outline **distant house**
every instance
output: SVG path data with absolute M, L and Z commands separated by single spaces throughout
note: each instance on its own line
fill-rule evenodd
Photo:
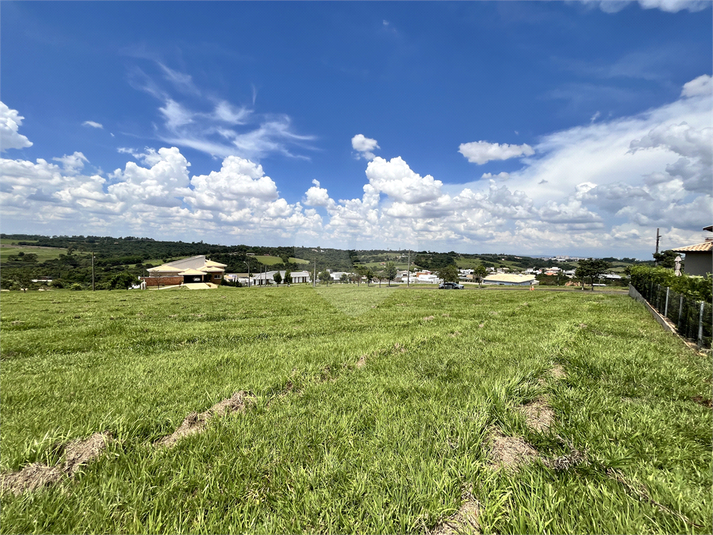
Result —
M 263 286 L 276 284 L 274 280 L 274 276 L 278 271 L 268 271 L 266 272 L 254 274 L 251 278 L 250 284 L 254 286 Z M 292 284 L 311 282 L 310 273 L 307 271 L 291 271 Z M 287 270 L 279 271 L 282 280 L 284 281 Z
M 200 255 L 167 263 L 147 270 L 150 276 L 146 277 L 141 277 L 141 280 L 146 283 L 146 286 L 170 286 L 197 283 L 207 283 L 212 286 L 216 287 L 220 285 L 222 280 L 226 265 L 208 260 L 204 255 Z
M 497 273 L 489 275 L 483 279 L 483 284 L 490 285 L 508 285 L 527 286 L 540 283 L 536 279 L 534 275 L 506 274 Z
M 696 244 L 672 249 L 672 251 L 685 254 L 685 272 L 689 275 L 697 275 L 704 276 L 708 273 L 713 272 L 713 238 L 707 237 L 703 243 Z M 702 228 L 709 232 L 713 231 L 713 225 Z

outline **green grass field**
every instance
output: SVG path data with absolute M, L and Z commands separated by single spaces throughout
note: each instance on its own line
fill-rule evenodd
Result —
M 335 285 L 328 288 L 222 288 L 212 291 L 13 292 L 2 296 L 0 468 L 4 474 L 34 462 L 56 465 L 63 461 L 62 444 L 107 430 L 114 439 L 97 459 L 60 483 L 18 496 L 2 493 L 0 533 L 382 533 L 431 532 L 460 509 L 465 499 L 476 502 L 481 532 L 524 533 L 711 533 L 711 359 L 694 353 L 657 325 L 640 304 L 625 296 L 584 292 L 446 291 Z M 179 440 L 173 449 L 154 445 L 179 427 L 188 413 L 204 411 L 239 390 L 254 395 L 246 410 L 211 419 L 203 432 Z M 493 436 L 525 439 L 540 455 L 516 470 L 494 467 Z M 555 411 L 551 427 L 537 431 L 527 425 L 520 407 L 538 399 Z M 578 461 L 554 464 L 556 458 Z
M 41 263 L 48 260 L 52 260 L 58 258 L 60 254 L 66 254 L 67 250 L 63 248 L 51 248 L 27 246 L 19 246 L 15 247 L 0 247 L 0 261 L 6 261 L 9 255 L 16 255 L 20 252 L 24 252 L 26 254 L 33 254 L 37 255 L 37 263 Z
M 277 256 L 254 256 L 258 261 L 264 265 L 274 265 L 282 263 L 282 259 Z M 308 264 L 311 263 L 307 260 L 291 257 L 288 258 L 289 262 L 297 264 Z

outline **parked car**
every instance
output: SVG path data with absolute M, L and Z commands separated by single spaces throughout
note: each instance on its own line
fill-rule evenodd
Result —
M 439 289 L 464 289 L 464 286 L 460 284 L 453 282 L 444 282 L 446 283 L 442 283 L 439 285 Z

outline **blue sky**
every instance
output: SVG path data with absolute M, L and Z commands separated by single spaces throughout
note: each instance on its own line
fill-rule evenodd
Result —
M 662 227 L 665 248 L 702 241 L 701 227 L 713 220 L 711 161 L 713 107 L 711 2 L 643 0 L 636 2 L 249 3 L 245 2 L 2 3 L 2 104 L 0 111 L 2 231 L 54 234 L 128 235 L 230 244 L 237 243 L 552 254 L 650 257 L 656 227 Z

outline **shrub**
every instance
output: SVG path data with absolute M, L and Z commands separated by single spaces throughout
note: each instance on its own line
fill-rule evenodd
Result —
M 73 283 L 70 288 L 73 291 L 80 291 L 83 289 L 81 284 L 79 283 Z
M 712 292 L 712 288 L 713 280 L 710 274 L 705 277 L 695 276 L 690 276 L 684 273 L 677 277 L 672 269 L 659 267 L 635 266 L 631 268 L 631 284 L 638 289 L 644 288 L 653 283 L 663 286 L 669 287 L 674 291 L 685 295 L 693 299 L 711 302 L 713 297 Z

